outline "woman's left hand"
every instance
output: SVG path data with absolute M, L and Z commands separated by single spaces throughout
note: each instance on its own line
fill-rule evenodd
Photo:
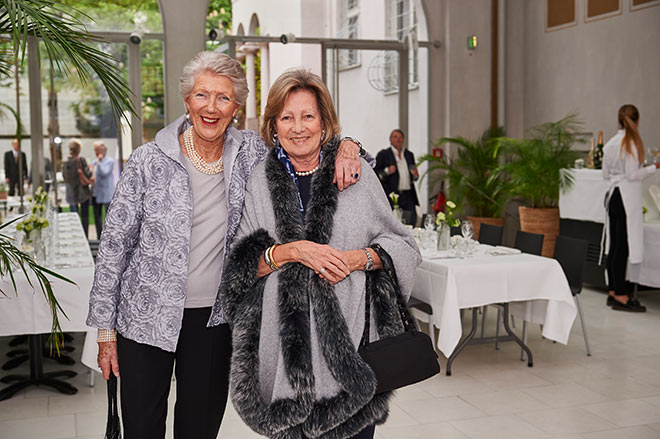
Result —
M 339 147 L 335 164 L 335 175 L 333 181 L 337 186 L 340 191 L 355 183 L 359 180 L 361 173 L 361 163 L 359 155 L 360 146 L 351 140 L 343 140 Z

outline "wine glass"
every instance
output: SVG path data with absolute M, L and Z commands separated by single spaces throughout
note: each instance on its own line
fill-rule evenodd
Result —
M 468 220 L 464 220 L 461 224 L 461 230 L 462 234 L 465 239 L 470 240 L 474 237 L 474 230 L 472 222 Z
M 433 231 L 435 226 L 434 216 L 430 214 L 427 214 L 424 219 L 423 224 L 424 228 L 428 231 Z

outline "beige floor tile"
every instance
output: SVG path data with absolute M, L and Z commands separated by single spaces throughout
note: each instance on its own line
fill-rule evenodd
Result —
M 453 439 L 465 439 L 469 438 L 448 423 L 441 423 L 439 424 L 429 424 L 415 425 L 404 427 L 395 427 L 391 428 L 386 425 L 377 427 L 376 430 L 377 435 L 384 439 L 428 439 L 432 438 Z
M 545 438 L 546 434 L 538 428 L 523 420 L 514 416 L 507 415 L 503 416 L 483 417 L 481 418 L 450 422 L 452 425 L 471 439 L 528 439 Z
M 415 425 L 419 424 L 417 420 L 416 420 L 399 406 L 396 402 L 390 406 L 390 412 L 387 420 L 384 426 L 391 427 L 403 427 Z M 404 401 L 403 405 L 405 408 L 406 404 Z
M 605 418 L 619 427 L 639 425 L 647 424 L 660 423 L 660 407 L 657 407 L 641 400 L 624 400 L 620 401 L 616 401 L 590 405 L 582 407 L 586 410 L 597 415 Z
M 448 376 L 441 374 L 424 382 L 425 390 L 434 397 L 443 397 L 463 395 L 475 393 L 480 393 L 494 390 L 488 382 L 485 383 L 470 376 L 462 375 L 456 375 Z
M 660 431 L 660 423 L 654 423 L 656 424 L 651 424 L 647 425 L 648 427 L 653 429 L 657 431 Z
M 100 411 L 78 413 L 75 415 L 76 427 L 76 433 L 80 436 L 104 435 L 105 431 L 107 419 L 107 409 Z
M 48 415 L 53 416 L 98 411 L 107 408 L 107 400 L 105 390 L 103 390 L 101 395 L 97 393 L 89 394 L 80 394 L 73 398 L 69 395 L 57 396 L 52 396 L 48 398 Z M 100 391 L 101 386 L 98 386 Z
M 581 384 L 585 387 L 610 399 L 628 399 L 648 397 L 660 394 L 660 388 L 622 373 L 620 376 L 610 379 L 603 379 L 599 377 L 595 377 L 591 376 L 586 378 Z
M 423 399 L 428 399 L 434 396 L 425 389 L 426 382 L 422 382 L 414 385 L 409 386 L 399 389 L 395 393 L 395 401 L 407 401 Z
M 7 420 L 15 420 L 28 418 L 43 417 L 47 416 L 48 398 L 29 399 L 17 397 L 12 398 L 4 401 L 0 401 L 0 421 Z
M 644 398 L 641 400 L 648 403 L 657 407 L 660 407 L 660 396 L 653 396 L 655 397 Z
M 465 419 L 479 417 L 485 415 L 481 411 L 457 397 L 448 397 L 425 400 L 408 401 L 403 409 L 407 413 L 419 423 L 427 424 L 445 422 L 452 420 Z
M 461 396 L 462 399 L 489 415 L 500 415 L 545 409 L 551 408 L 548 405 L 526 394 L 519 390 L 507 390 L 503 391 L 482 393 L 475 393 Z
M 660 432 L 644 426 L 638 426 L 634 427 L 630 427 L 608 431 L 603 431 L 594 433 L 584 434 L 581 436 L 585 439 L 621 439 L 625 438 L 636 439 L 660 439 Z
M 548 410 L 544 410 L 518 414 L 517 416 L 533 425 L 546 433 L 557 436 L 564 435 L 572 435 L 614 429 L 616 426 L 602 417 L 597 416 L 579 407 Z
M 75 420 L 73 415 L 66 415 L 62 416 L 44 417 L 25 419 L 4 421 L 0 422 L 0 436 L 4 439 L 37 439 L 41 438 L 58 439 L 71 437 L 75 437 L 76 433 L 75 426 Z
M 579 384 L 571 383 L 561 384 L 523 389 L 522 392 L 554 408 L 568 407 L 586 404 L 602 402 L 607 400 L 606 397 Z

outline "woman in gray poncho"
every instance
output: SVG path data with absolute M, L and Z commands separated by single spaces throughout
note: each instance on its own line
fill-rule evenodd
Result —
M 395 304 L 393 283 L 398 278 L 401 293 L 407 297 L 411 292 L 416 265 L 421 260 L 414 239 L 394 217 L 377 177 L 369 166 L 363 166 L 362 180 L 340 193 L 332 184 L 339 126 L 330 95 L 319 77 L 302 69 L 280 75 L 270 90 L 260 135 L 272 148 L 264 161 L 255 168 L 247 185 L 244 209 L 236 240 L 227 262 L 221 288 L 225 315 L 232 328 L 233 348 L 230 382 L 233 403 L 244 421 L 256 432 L 274 438 L 373 438 L 375 424 L 386 421 L 390 393 L 374 394 L 376 383 L 374 374 L 356 352 L 364 329 L 366 281 L 368 276 L 372 286 L 373 319 L 371 340 L 403 331 Z

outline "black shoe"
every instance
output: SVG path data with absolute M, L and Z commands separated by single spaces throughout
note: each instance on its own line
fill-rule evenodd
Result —
M 611 307 L 612 306 L 614 301 L 614 297 L 610 295 L 608 295 L 607 298 L 606 305 Z
M 638 300 L 629 298 L 625 304 L 618 301 L 614 301 L 612 307 L 613 310 L 618 310 L 632 312 L 646 312 L 646 307 L 642 305 Z

